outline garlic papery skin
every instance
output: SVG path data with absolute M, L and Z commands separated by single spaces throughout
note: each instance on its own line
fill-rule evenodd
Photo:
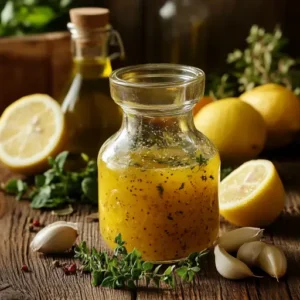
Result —
M 260 254 L 263 249 L 267 244 L 263 242 L 259 241 L 255 241 L 253 242 L 249 242 L 242 245 L 239 249 L 237 253 L 237 258 L 246 264 L 247 266 L 252 267 L 258 264 L 258 258 Z
M 277 280 L 283 276 L 285 275 L 287 268 L 287 260 L 285 255 L 282 250 L 274 246 L 270 245 L 266 245 L 262 250 L 258 258 L 258 265 L 260 268 L 271 276 L 276 278 Z
M 225 233 L 221 235 L 218 240 L 218 244 L 222 247 L 228 252 L 234 252 L 236 251 L 245 243 L 253 241 L 257 241 L 261 239 L 263 235 L 263 229 L 252 227 L 241 227 L 243 228 L 236 229 Z
M 232 280 L 242 279 L 248 277 L 253 277 L 255 276 L 245 263 L 232 256 L 224 250 L 221 246 L 217 245 L 214 250 L 215 258 L 215 262 L 216 268 L 219 274 L 228 279 L 234 279 Z
M 33 251 L 41 252 L 45 254 L 56 253 L 62 253 L 70 249 L 74 243 L 78 235 L 78 227 L 76 223 L 66 222 L 62 221 L 58 221 L 47 226 L 40 230 L 31 242 L 30 247 Z

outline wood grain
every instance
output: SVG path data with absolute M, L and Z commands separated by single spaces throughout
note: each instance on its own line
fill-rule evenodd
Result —
M 72 300 L 83 299 L 167 299 L 246 299 L 265 300 L 300 299 L 300 258 L 299 253 L 300 237 L 299 233 L 300 223 L 300 178 L 298 174 L 300 167 L 300 161 L 276 161 L 275 163 L 285 184 L 287 201 L 285 210 L 276 222 L 266 230 L 266 240 L 281 247 L 287 255 L 288 261 L 288 274 L 278 282 L 274 279 L 267 276 L 261 279 L 256 278 L 238 281 L 230 281 L 219 276 L 215 270 L 213 253 L 209 253 L 209 258 L 203 262 L 203 272 L 192 284 L 181 284 L 179 281 L 175 290 L 164 288 L 159 290 L 153 287 L 147 288 L 142 286 L 134 293 L 127 290 L 115 290 L 91 286 L 89 275 L 79 276 L 65 276 L 61 269 L 51 269 L 50 266 L 55 257 L 46 257 L 31 252 L 28 247 L 35 233 L 28 232 L 28 218 L 37 218 L 45 225 L 57 220 L 68 220 L 80 223 L 80 239 L 85 240 L 91 245 L 100 248 L 106 247 L 99 236 L 98 223 L 87 221 L 86 216 L 95 211 L 86 207 L 80 207 L 72 216 L 62 217 L 53 216 L 48 212 L 42 212 L 30 209 L 28 202 L 18 202 L 8 196 L 0 195 L 0 300 L 15 299 L 19 300 L 36 299 L 68 299 Z M 5 181 L 13 174 L 1 167 L 0 172 L 0 181 Z M 232 229 L 233 227 L 221 219 L 221 230 Z M 32 272 L 24 274 L 20 269 L 23 264 L 27 264 Z M 72 262 L 72 258 L 61 257 L 61 261 Z

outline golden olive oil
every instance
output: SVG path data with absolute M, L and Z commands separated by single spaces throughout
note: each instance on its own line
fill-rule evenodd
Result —
M 64 97 L 60 100 L 65 117 L 67 134 L 66 135 L 66 150 L 76 153 L 85 153 L 94 158 L 96 157 L 101 146 L 106 140 L 120 128 L 122 116 L 119 108 L 115 103 L 110 96 L 109 85 L 109 76 L 112 71 L 110 60 L 108 58 L 102 59 L 96 57 L 88 58 L 76 58 L 75 56 L 73 71 Z

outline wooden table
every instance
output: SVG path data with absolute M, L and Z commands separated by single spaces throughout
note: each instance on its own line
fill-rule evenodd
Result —
M 59 219 L 68 220 L 80 223 L 80 239 L 87 241 L 89 246 L 93 245 L 97 248 L 104 247 L 99 234 L 98 223 L 88 223 L 86 217 L 92 210 L 86 207 L 79 208 L 73 215 L 60 218 L 49 213 L 30 209 L 28 202 L 18 202 L 11 197 L 0 194 L 0 300 L 15 299 L 19 300 L 36 299 L 68 299 L 72 300 L 83 299 L 91 300 L 96 299 L 211 299 L 269 299 L 273 300 L 300 299 L 300 164 L 300 160 L 291 162 L 281 161 L 276 163 L 286 188 L 287 196 L 286 208 L 280 217 L 271 227 L 266 230 L 266 240 L 281 247 L 287 255 L 288 261 L 288 274 L 279 282 L 267 276 L 261 279 L 250 279 L 239 281 L 230 281 L 219 276 L 215 269 L 213 254 L 203 263 L 203 272 L 190 284 L 178 284 L 175 290 L 140 287 L 137 291 L 133 292 L 126 290 L 116 290 L 91 286 L 89 275 L 79 276 L 80 275 L 68 276 L 64 275 L 61 269 L 52 269 L 50 266 L 54 259 L 53 257 L 45 257 L 30 251 L 29 244 L 35 234 L 28 231 L 28 218 L 38 219 L 44 224 L 48 224 Z M 0 171 L 0 181 L 5 181 L 13 175 L 3 168 Z M 22 264 L 27 264 L 33 272 L 23 274 L 21 270 Z M 231 227 L 226 222 L 221 221 L 222 230 Z M 70 258 L 62 258 L 62 261 L 75 261 Z

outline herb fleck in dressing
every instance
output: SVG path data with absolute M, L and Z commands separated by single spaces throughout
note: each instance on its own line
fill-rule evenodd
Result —
M 100 159 L 99 163 L 100 177 L 99 184 L 100 192 L 99 199 L 100 225 L 101 235 L 113 249 L 115 236 L 120 233 L 127 242 L 126 246 L 130 251 L 137 246 L 141 252 L 144 260 L 157 261 L 165 261 L 186 258 L 191 252 L 200 251 L 211 246 L 217 237 L 219 229 L 218 192 L 218 176 L 220 161 L 218 154 L 209 159 L 205 159 L 200 155 L 195 159 L 193 164 L 183 163 L 185 164 L 153 161 L 141 167 L 131 164 L 126 167 L 114 167 Z

